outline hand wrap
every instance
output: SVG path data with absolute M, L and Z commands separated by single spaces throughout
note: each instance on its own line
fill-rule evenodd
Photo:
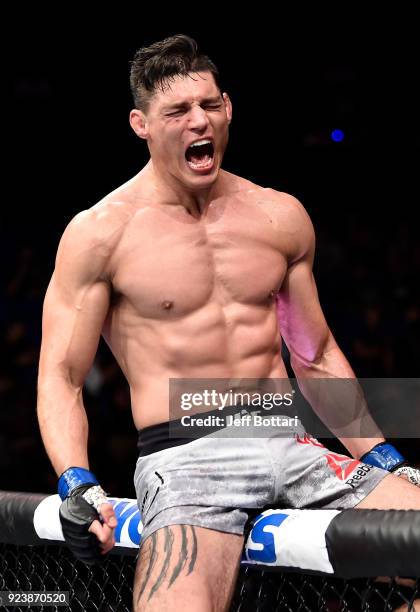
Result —
M 360 460 L 362 462 L 388 471 L 398 476 L 406 477 L 407 480 L 413 484 L 420 487 L 420 470 L 409 465 L 403 456 L 396 450 L 394 446 L 385 442 L 376 445 L 367 453 L 362 456 Z
M 103 559 L 97 537 L 89 532 L 89 528 L 94 520 L 101 520 L 99 513 L 99 508 L 102 503 L 107 502 L 106 494 L 100 486 L 96 478 L 90 471 L 83 468 L 71 467 L 61 475 L 58 484 L 58 492 L 63 501 L 59 510 L 59 516 L 65 541 L 77 559 L 81 560 L 89 566 L 99 562 Z

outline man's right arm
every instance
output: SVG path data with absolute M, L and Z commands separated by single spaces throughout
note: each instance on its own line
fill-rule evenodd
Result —
M 106 270 L 111 248 L 107 240 L 101 234 L 106 227 L 106 217 L 98 220 L 96 213 L 89 211 L 78 214 L 69 225 L 64 233 L 58 249 L 55 269 L 45 297 L 43 316 L 42 342 L 39 367 L 37 408 L 41 433 L 47 453 L 59 478 L 59 492 L 62 502 L 59 512 L 64 538 L 76 557 L 88 564 L 96 563 L 102 554 L 107 553 L 114 545 L 114 532 L 117 522 L 113 508 L 94 475 L 89 470 L 87 450 L 88 424 L 82 394 L 84 381 L 94 359 L 103 325 L 110 304 L 110 284 L 107 279 Z
M 108 250 L 95 236 L 91 212 L 83 212 L 76 216 L 64 232 L 58 249 L 55 268 L 44 300 L 41 350 L 39 366 L 37 409 L 41 433 L 47 453 L 58 476 L 70 466 L 88 467 L 87 447 L 88 425 L 82 397 L 83 384 L 95 356 L 103 324 L 109 307 L 110 287 L 105 276 Z

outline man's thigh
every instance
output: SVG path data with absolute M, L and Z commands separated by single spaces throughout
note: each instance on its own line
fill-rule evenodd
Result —
M 420 510 L 420 488 L 409 482 L 402 477 L 391 474 L 389 474 L 354 508 L 361 509 L 376 509 L 387 510 L 385 509 L 406 510 L 411 509 L 416 510 Z
M 198 612 L 223 611 L 228 609 L 234 589 L 244 542 L 244 536 L 188 525 L 171 525 L 162 528 L 151 534 L 142 545 L 137 564 L 134 587 L 134 611 L 161 611 L 179 609 L 185 612 L 193 611 Z

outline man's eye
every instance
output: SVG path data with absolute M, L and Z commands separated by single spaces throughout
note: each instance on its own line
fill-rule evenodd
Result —
M 208 110 L 217 110 L 221 108 L 221 104 L 216 104 L 218 105 L 209 105 L 205 107 Z

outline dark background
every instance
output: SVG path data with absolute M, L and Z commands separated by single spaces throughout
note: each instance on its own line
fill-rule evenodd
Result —
M 56 479 L 41 444 L 35 417 L 37 364 L 41 335 L 41 304 L 52 271 L 59 238 L 70 219 L 136 173 L 148 160 L 146 146 L 132 133 L 127 121 L 131 103 L 128 81 L 129 63 L 137 47 L 179 32 L 195 36 L 201 47 L 217 64 L 234 105 L 234 119 L 224 168 L 261 184 L 294 194 L 302 201 L 311 216 L 317 233 L 316 277 L 322 306 L 335 336 L 359 377 L 417 377 L 419 372 L 420 310 L 419 292 L 420 260 L 418 198 L 420 132 L 418 86 L 419 60 L 412 30 L 413 14 L 372 15 L 368 20 L 363 12 L 311 16 L 302 8 L 302 15 L 250 14 L 243 6 L 237 19 L 227 22 L 221 6 L 186 9 L 190 16 L 170 16 L 164 8 L 155 16 L 123 7 L 88 17 L 84 12 L 18 14 L 5 23 L 10 38 L 4 55 L 8 105 L 3 117 L 4 176 L 1 214 L 0 359 L 0 489 L 54 492 Z M 90 419 L 91 466 L 112 495 L 134 496 L 131 480 L 136 456 L 136 433 L 131 422 L 128 388 L 109 352 L 102 344 L 84 396 Z M 398 445 L 414 463 L 420 461 L 418 440 L 403 440 Z M 332 142 L 331 130 L 339 128 L 346 134 L 343 142 Z

